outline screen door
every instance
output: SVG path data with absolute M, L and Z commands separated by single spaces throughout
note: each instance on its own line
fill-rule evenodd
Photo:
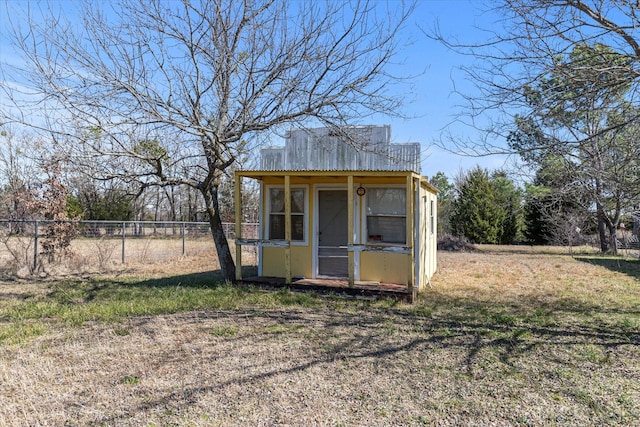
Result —
M 318 276 L 343 277 L 348 277 L 348 254 L 347 250 L 348 236 L 348 215 L 347 194 L 347 190 L 318 190 L 318 197 Z

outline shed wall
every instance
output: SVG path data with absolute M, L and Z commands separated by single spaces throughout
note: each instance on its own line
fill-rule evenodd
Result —
M 416 271 L 417 284 L 419 289 L 423 289 L 429 285 L 431 278 L 437 269 L 437 195 L 422 186 L 418 193 L 419 212 L 417 224 L 418 228 L 417 233 L 419 236 L 416 242 L 416 256 L 418 260 Z
M 432 200 L 435 208 L 436 195 L 421 184 L 414 193 L 415 201 L 415 229 L 416 285 L 420 290 L 427 286 L 436 269 L 436 237 L 435 232 L 437 212 L 433 212 L 433 234 L 431 230 L 430 209 Z M 329 174 L 312 177 L 296 176 L 291 178 L 291 184 L 307 184 L 309 191 L 307 233 L 309 237 L 306 244 L 296 243 L 291 244 L 291 272 L 293 276 L 313 277 L 313 250 L 315 202 L 314 198 L 316 186 L 324 186 L 328 183 L 334 184 L 338 182 L 346 184 L 342 180 Z M 368 252 L 360 252 L 356 276 L 363 281 L 374 281 L 389 283 L 408 284 L 407 271 L 409 267 L 410 255 L 404 254 Z M 264 246 L 261 251 L 262 275 L 281 277 L 285 275 L 284 248 Z M 401 184 L 407 180 L 403 177 L 390 178 L 382 175 L 358 179 L 354 186 L 366 186 L 376 184 Z M 358 219 L 355 229 L 358 236 L 355 243 L 364 243 L 363 230 L 364 216 L 362 203 L 356 203 L 355 215 Z M 282 178 L 270 177 L 264 179 L 263 185 L 282 185 Z M 266 209 L 262 209 L 262 227 L 266 224 Z M 267 202 L 263 199 L 263 205 Z M 262 235 L 266 235 L 265 229 Z

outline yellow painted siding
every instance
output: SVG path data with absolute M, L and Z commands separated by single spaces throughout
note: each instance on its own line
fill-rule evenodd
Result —
M 437 195 L 431 192 L 427 192 L 430 203 L 433 203 L 433 229 L 431 233 L 431 225 L 429 225 L 430 230 L 429 239 L 429 245 L 427 249 L 429 256 L 429 267 L 427 272 L 429 279 L 437 270 L 437 203 Z M 430 219 L 426 220 L 430 222 Z
M 416 243 L 420 264 L 418 273 L 419 281 L 419 289 L 423 289 L 429 285 L 430 279 L 437 270 L 437 195 L 423 187 L 420 192 L 420 241 Z M 433 212 L 431 212 L 432 204 L 433 202 Z M 433 224 L 431 217 L 433 213 Z
M 367 281 L 375 281 L 385 283 L 407 284 L 408 280 L 407 273 L 409 266 L 409 255 L 403 254 L 382 253 L 372 252 L 362 252 L 360 260 L 360 280 Z
M 285 251 L 283 248 L 267 247 L 263 247 L 262 272 L 263 276 L 285 277 Z M 291 246 L 291 273 L 293 277 L 298 276 L 302 276 L 308 278 L 312 277 L 311 256 L 311 248 L 304 246 Z
M 429 228 L 429 202 L 428 193 L 421 188 L 419 194 L 419 200 L 418 200 L 420 212 L 419 217 L 419 233 L 420 239 L 416 243 L 416 250 L 418 251 L 419 267 L 417 275 L 419 290 L 422 290 L 428 282 L 428 277 L 427 273 L 430 261 L 429 256 L 430 235 Z
M 414 242 L 415 260 L 415 285 L 421 290 L 428 286 L 429 279 L 437 270 L 436 247 L 436 234 L 431 232 L 431 223 L 430 212 L 431 202 L 438 200 L 434 190 L 423 182 L 416 181 L 420 189 L 412 194 L 419 197 L 410 203 L 420 212 L 412 217 L 414 228 L 419 230 L 418 239 Z M 313 261 L 315 211 L 314 202 L 317 187 L 327 188 L 333 184 L 342 186 L 347 189 L 348 176 L 340 173 L 332 176 L 330 171 L 325 175 L 301 172 L 299 176 L 289 174 L 291 187 L 303 185 L 308 186 L 307 241 L 305 245 L 291 244 L 290 255 L 291 275 L 313 278 Z M 412 264 L 409 254 L 362 252 L 357 257 L 359 280 L 388 283 L 409 284 L 408 272 Z M 262 276 L 286 277 L 285 249 L 265 246 L 261 250 Z M 377 185 L 407 185 L 407 175 L 385 176 L 385 171 L 378 174 L 359 177 L 357 173 L 353 174 L 354 189 L 359 186 L 367 187 Z M 365 225 L 364 205 L 360 202 L 357 210 L 353 212 L 354 222 L 357 226 L 355 243 L 364 243 L 362 236 Z M 271 185 L 284 186 L 284 175 L 271 175 L 267 174 L 260 177 L 265 188 Z M 263 192 L 262 209 L 262 225 L 266 224 L 266 192 Z M 435 220 L 435 215 L 433 227 L 437 227 Z M 266 237 L 266 229 L 262 235 Z M 353 197 L 357 199 L 354 190 Z

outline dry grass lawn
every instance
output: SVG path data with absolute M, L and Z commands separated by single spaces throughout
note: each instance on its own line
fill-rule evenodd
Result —
M 0 344 L 0 426 L 170 426 L 286 425 L 319 426 L 424 425 L 507 426 L 640 425 L 640 263 L 636 261 L 507 248 L 485 248 L 471 253 L 439 253 L 439 268 L 431 289 L 423 293 L 415 305 L 324 297 L 301 298 L 295 303 L 279 305 L 252 298 L 266 291 L 251 290 L 232 308 L 209 307 L 171 314 L 130 316 L 118 321 L 94 321 L 73 325 L 51 319 L 42 333 L 19 342 Z M 30 299 L 48 297 L 52 283 L 12 283 L 0 284 L 0 325 L 11 322 L 9 312 Z M 163 270 L 158 264 L 146 277 L 178 273 L 179 262 Z

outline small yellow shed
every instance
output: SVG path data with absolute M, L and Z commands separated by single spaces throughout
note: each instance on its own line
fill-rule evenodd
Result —
M 293 130 L 287 133 L 284 147 L 262 149 L 260 170 L 237 170 L 236 175 L 236 254 L 240 255 L 243 245 L 258 246 L 258 277 L 281 278 L 283 283 L 332 284 L 338 283 L 351 288 L 381 289 L 387 286 L 403 289 L 410 299 L 428 284 L 437 267 L 436 249 L 437 191 L 420 173 L 420 143 L 395 144 L 390 142 L 390 126 L 365 126 L 343 129 L 339 136 L 327 128 Z M 246 239 L 241 235 L 242 201 L 242 182 L 245 178 L 258 180 L 260 187 L 260 225 L 258 239 Z M 236 280 L 243 281 L 241 257 L 236 256 Z M 344 132 L 349 132 L 349 138 L 344 138 Z

